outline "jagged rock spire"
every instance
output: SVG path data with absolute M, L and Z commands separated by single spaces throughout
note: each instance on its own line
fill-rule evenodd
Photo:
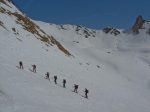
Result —
M 139 29 L 141 29 L 144 23 L 144 20 L 142 16 L 141 15 L 137 17 L 136 20 L 135 24 L 133 25 L 132 30 L 134 33 L 139 33 Z

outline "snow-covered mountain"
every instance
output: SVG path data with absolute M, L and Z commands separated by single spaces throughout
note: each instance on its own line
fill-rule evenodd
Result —
M 24 36 L 24 33 L 29 34 L 30 34 L 42 42 L 47 45 L 55 45 L 62 51 L 66 54 L 68 55 L 72 55 L 56 40 L 55 40 L 53 36 L 49 35 L 48 35 L 37 25 L 29 18 L 23 14 L 14 6 L 13 5 L 11 1 L 3 0 L 1 0 L 1 11 L 0 9 L 1 15 L 1 19 L 5 19 L 5 21 L 0 21 L 2 27 L 7 30 L 7 31 L 12 33 L 13 32 L 16 36 L 17 37 L 19 38 L 20 36 Z
M 33 20 L 18 10 L 10 0 L 0 0 L 0 112 L 79 112 L 123 112 L 150 112 L 150 35 L 150 22 L 145 20 L 141 22 L 136 21 L 131 31 L 126 31 L 122 29 L 107 27 L 101 30 L 90 29 L 82 26 L 68 25 L 57 25 Z M 79 85 L 78 94 L 72 92 L 74 83 Z M 85 88 L 89 89 L 89 99 L 84 99 L 84 90 Z M 33 64 L 37 64 L 37 73 L 30 72 Z M 18 62 L 23 60 L 24 70 L 18 69 Z M 58 76 L 58 84 L 54 85 L 53 78 L 54 74 Z M 44 78 L 46 72 L 50 72 L 50 82 Z M 63 78 L 67 80 L 66 88 L 61 87 Z M 134 30 L 138 29 L 138 33 Z

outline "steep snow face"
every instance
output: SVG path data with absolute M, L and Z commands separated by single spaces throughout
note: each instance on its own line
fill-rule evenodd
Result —
M 107 34 L 100 30 L 94 30 L 79 26 L 50 24 L 31 20 L 33 22 L 48 35 L 55 37 L 63 46 L 71 52 L 73 56 L 67 56 L 56 47 L 46 44 L 38 39 L 29 31 L 25 30 L 23 26 L 16 23 L 16 17 L 11 16 L 6 13 L 0 13 L 0 80 L 0 112 L 52 112 L 118 112 L 122 111 L 127 112 L 150 112 L 150 45 L 149 47 L 150 42 L 149 35 L 144 31 L 150 27 L 146 23 L 146 29 L 141 29 L 138 35 L 124 33 L 120 30 L 120 34 L 115 36 L 109 33 Z M 79 85 L 78 94 L 72 92 L 74 83 Z M 84 88 L 89 89 L 89 99 L 84 99 Z M 24 70 L 18 69 L 18 62 L 23 60 Z M 54 74 L 58 76 L 58 84 L 54 85 L 53 78 Z M 37 73 L 32 72 L 32 64 L 37 64 Z M 50 72 L 50 82 L 44 78 L 46 72 Z M 67 80 L 66 88 L 61 87 L 63 78 Z M 12 7 L 11 12 L 17 10 L 13 4 L 6 2 Z M 6 9 L 10 7 L 1 3 L 0 6 Z M 22 13 L 18 11 L 18 13 Z
M 10 2 L 6 0 L 2 1 L 0 1 L 0 15 L 1 13 L 0 20 L 0 26 L 9 32 L 13 33 L 17 36 L 15 37 L 22 37 L 26 35 L 30 36 L 31 38 L 35 38 L 42 42 L 44 44 L 48 46 L 57 46 L 60 51 L 69 56 L 72 54 L 66 49 L 52 36 L 50 34 L 48 35 L 37 25 L 29 18 L 23 14 Z

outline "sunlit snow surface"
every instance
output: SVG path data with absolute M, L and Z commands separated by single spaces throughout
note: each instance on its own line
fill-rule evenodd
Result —
M 68 25 L 64 25 L 63 28 L 59 25 L 45 23 L 37 21 L 33 21 L 36 23 L 47 33 L 54 36 L 54 38 L 60 42 L 73 56 L 68 57 L 64 54 L 55 46 L 47 46 L 35 38 L 34 35 L 26 31 L 19 25 L 15 22 L 15 18 L 8 15 L 0 13 L 0 21 L 3 22 L 6 29 L 0 26 L 0 112 L 150 112 L 150 36 L 144 31 L 150 27 L 149 23 L 145 24 L 146 29 L 142 29 L 138 35 L 123 33 L 116 36 L 110 34 L 106 34 L 100 30 L 94 30 L 95 37 L 91 36 L 85 39 L 84 28 L 83 26 L 80 31 L 76 31 L 77 26 Z M 19 11 L 12 4 L 8 3 L 12 8 L 0 3 L 0 6 L 11 11 Z M 79 94 L 72 92 L 74 83 L 79 85 Z M 89 100 L 83 97 L 85 88 L 89 88 Z M 24 67 L 24 71 L 17 68 L 19 60 L 23 61 Z M 37 73 L 31 72 L 32 64 L 37 64 Z M 54 74 L 58 76 L 58 84 L 54 85 L 53 78 Z M 61 87 L 63 78 L 67 80 L 66 88 Z M 49 71 L 50 73 L 50 81 L 45 79 L 45 73 Z M 19 34 L 15 35 L 11 28 L 15 28 Z M 93 30 L 89 29 L 87 30 L 91 31 Z

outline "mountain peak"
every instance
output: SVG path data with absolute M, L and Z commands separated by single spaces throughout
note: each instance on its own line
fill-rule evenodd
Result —
M 109 33 L 115 35 L 116 36 L 120 34 L 121 33 L 118 29 L 110 27 L 107 27 L 103 29 L 103 33 L 104 31 L 107 35 Z
M 139 29 L 141 29 L 145 21 L 141 15 L 139 15 L 136 19 L 136 21 L 132 28 L 132 31 L 137 34 L 138 32 L 139 34 Z

